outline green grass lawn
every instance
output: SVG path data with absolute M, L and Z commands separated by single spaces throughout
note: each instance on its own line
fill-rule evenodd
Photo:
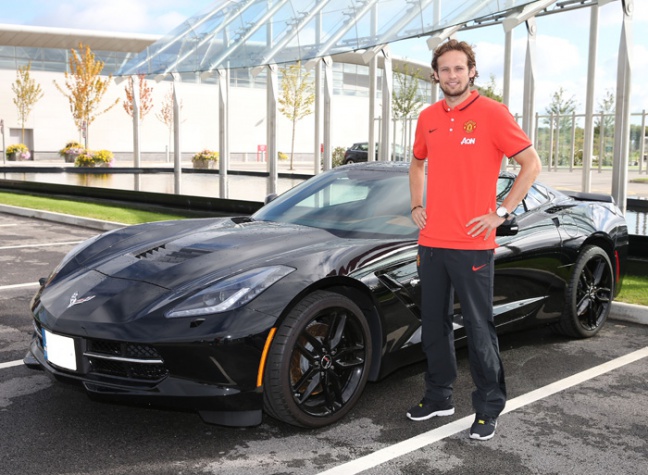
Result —
M 0 192 L 0 204 L 36 209 L 127 224 L 135 224 L 156 221 L 188 218 L 190 213 L 186 215 L 151 211 L 117 205 L 105 204 L 44 197 L 31 195 Z M 622 302 L 648 306 L 648 273 L 646 269 L 648 265 L 638 265 L 633 263 L 629 268 L 620 294 L 617 300 Z
M 47 211 L 127 224 L 136 224 L 155 221 L 186 218 L 189 216 L 175 213 L 156 212 L 148 210 L 118 205 L 79 201 L 38 196 L 0 192 L 0 203 L 14 206 Z
M 648 279 L 645 275 L 641 276 L 631 274 L 627 274 L 624 279 L 622 288 L 617 300 L 623 302 L 633 304 L 648 306 Z

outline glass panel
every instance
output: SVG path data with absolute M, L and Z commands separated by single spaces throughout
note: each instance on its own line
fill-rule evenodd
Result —
M 465 2 L 430 0 L 298 0 L 242 0 L 238 2 L 220 0 L 209 9 L 189 19 L 146 50 L 135 57 L 117 72 L 118 75 L 144 74 L 155 75 L 177 72 L 208 72 L 220 68 L 248 68 L 262 65 L 287 63 L 364 49 L 408 38 L 429 34 L 474 20 L 481 20 L 530 3 L 535 0 L 485 0 L 477 2 Z

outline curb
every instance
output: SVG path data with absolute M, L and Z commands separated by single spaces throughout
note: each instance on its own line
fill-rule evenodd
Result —
M 612 302 L 609 318 L 613 320 L 622 321 L 641 324 L 648 325 L 648 307 L 620 302 Z
M 80 217 L 59 213 L 26 208 L 17 207 L 9 205 L 0 205 L 0 212 L 49 221 L 84 227 L 101 231 L 107 231 L 124 227 L 127 224 Z

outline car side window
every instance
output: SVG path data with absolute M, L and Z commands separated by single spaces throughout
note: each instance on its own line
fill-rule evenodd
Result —
M 514 181 L 514 179 L 507 177 L 499 177 L 497 183 L 496 200 L 499 205 L 509 193 Z
M 536 208 L 545 203 L 550 199 L 546 190 L 538 185 L 535 185 L 530 188 L 528 193 L 524 200 L 525 206 L 527 211 Z
M 550 199 L 550 193 L 546 188 L 541 185 L 536 183 L 529 190 L 526 196 L 518 206 L 511 214 L 518 215 L 536 208 L 549 201 Z M 497 185 L 497 200 L 498 206 L 503 201 L 510 191 L 514 182 L 514 178 L 508 177 L 499 177 Z
M 512 187 L 514 182 L 514 178 L 508 177 L 502 177 L 500 176 L 497 183 L 497 191 L 496 200 L 498 205 L 500 205 L 510 191 Z M 525 207 L 524 200 L 510 213 L 516 215 L 520 215 L 526 211 Z

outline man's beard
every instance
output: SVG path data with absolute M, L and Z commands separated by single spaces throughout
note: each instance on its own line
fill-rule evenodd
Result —
M 440 87 L 445 97 L 451 97 L 449 98 L 459 97 L 466 93 L 470 87 L 470 82 L 468 82 L 462 89 L 457 92 L 452 92 L 446 89 L 443 85 L 439 84 Z

